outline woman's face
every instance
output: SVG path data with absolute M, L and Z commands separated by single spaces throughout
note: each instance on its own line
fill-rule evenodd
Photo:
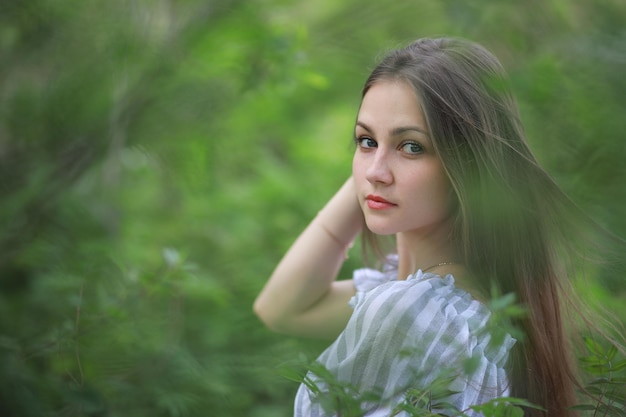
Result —
M 385 235 L 406 232 L 422 234 L 428 234 L 443 226 L 450 213 L 452 195 L 449 181 L 443 169 L 442 162 L 436 154 L 429 137 L 420 103 L 411 86 L 407 82 L 382 80 L 376 82 L 367 92 L 363 99 L 358 115 L 355 131 L 356 149 L 353 160 L 353 173 L 360 205 L 363 211 L 368 228 L 375 233 Z

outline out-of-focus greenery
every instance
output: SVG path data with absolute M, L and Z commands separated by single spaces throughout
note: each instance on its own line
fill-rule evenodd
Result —
M 511 74 L 532 145 L 543 163 L 574 200 L 614 233 L 626 237 L 626 149 L 624 112 L 626 103 L 626 4 L 622 0 L 438 1 L 342 1 L 232 0 L 142 1 L 22 0 L 0 4 L 0 217 L 0 416 L 289 416 L 296 386 L 274 371 L 279 364 L 301 354 L 316 356 L 326 344 L 270 334 L 252 315 L 251 303 L 287 246 L 350 173 L 352 125 L 363 81 L 380 53 L 419 37 L 445 34 L 470 38 L 486 45 L 498 55 Z M 619 273 L 600 272 L 591 277 L 594 290 L 585 294 L 591 302 L 610 308 L 621 323 L 626 317 L 626 282 Z M 356 250 L 342 271 L 345 276 L 361 264 Z

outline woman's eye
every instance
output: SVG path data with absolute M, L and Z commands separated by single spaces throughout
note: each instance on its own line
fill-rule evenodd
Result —
M 402 145 L 402 150 L 407 153 L 413 155 L 415 155 L 423 153 L 424 149 L 423 148 L 420 144 L 413 142 L 408 142 Z
M 369 137 L 364 136 L 362 137 L 357 138 L 357 143 L 359 147 L 367 149 L 373 148 L 377 147 L 377 144 L 375 140 Z

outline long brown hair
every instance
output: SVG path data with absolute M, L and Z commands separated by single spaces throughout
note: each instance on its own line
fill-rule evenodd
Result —
M 458 244 L 457 251 L 472 276 L 486 293 L 494 282 L 502 293 L 514 292 L 529 313 L 517 323 L 527 337 L 518 342 L 511 353 L 509 368 L 512 395 L 542 406 L 550 417 L 576 416 L 569 408 L 576 403 L 576 372 L 563 320 L 563 305 L 571 293 L 569 286 L 570 258 L 577 253 L 573 243 L 581 241 L 587 230 L 580 227 L 582 214 L 538 163 L 527 144 L 515 100 L 510 92 L 506 74 L 498 60 L 482 46 L 461 39 L 441 38 L 419 40 L 402 49 L 390 52 L 372 72 L 365 85 L 363 95 L 379 80 L 401 80 L 411 84 L 420 100 L 431 139 L 448 175 L 457 200 L 453 237 Z M 526 409 L 526 416 L 544 415 L 541 411 Z

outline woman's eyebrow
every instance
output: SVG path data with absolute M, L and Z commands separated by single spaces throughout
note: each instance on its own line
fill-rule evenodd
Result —
M 418 126 L 403 126 L 401 127 L 397 127 L 391 130 L 391 135 L 395 136 L 399 135 L 408 131 L 415 131 L 423 135 L 428 136 L 428 133 L 422 128 Z M 370 132 L 374 132 L 368 125 L 361 121 L 357 121 L 355 124 Z
M 366 130 L 370 132 L 372 131 L 370 127 L 366 124 L 362 122 L 357 120 L 356 125 L 361 127 Z
M 393 129 L 391 133 L 393 134 L 391 135 L 398 135 L 408 131 L 416 131 L 422 134 L 423 135 L 427 135 L 427 133 L 425 130 L 418 126 L 407 126 L 405 127 L 398 127 Z

